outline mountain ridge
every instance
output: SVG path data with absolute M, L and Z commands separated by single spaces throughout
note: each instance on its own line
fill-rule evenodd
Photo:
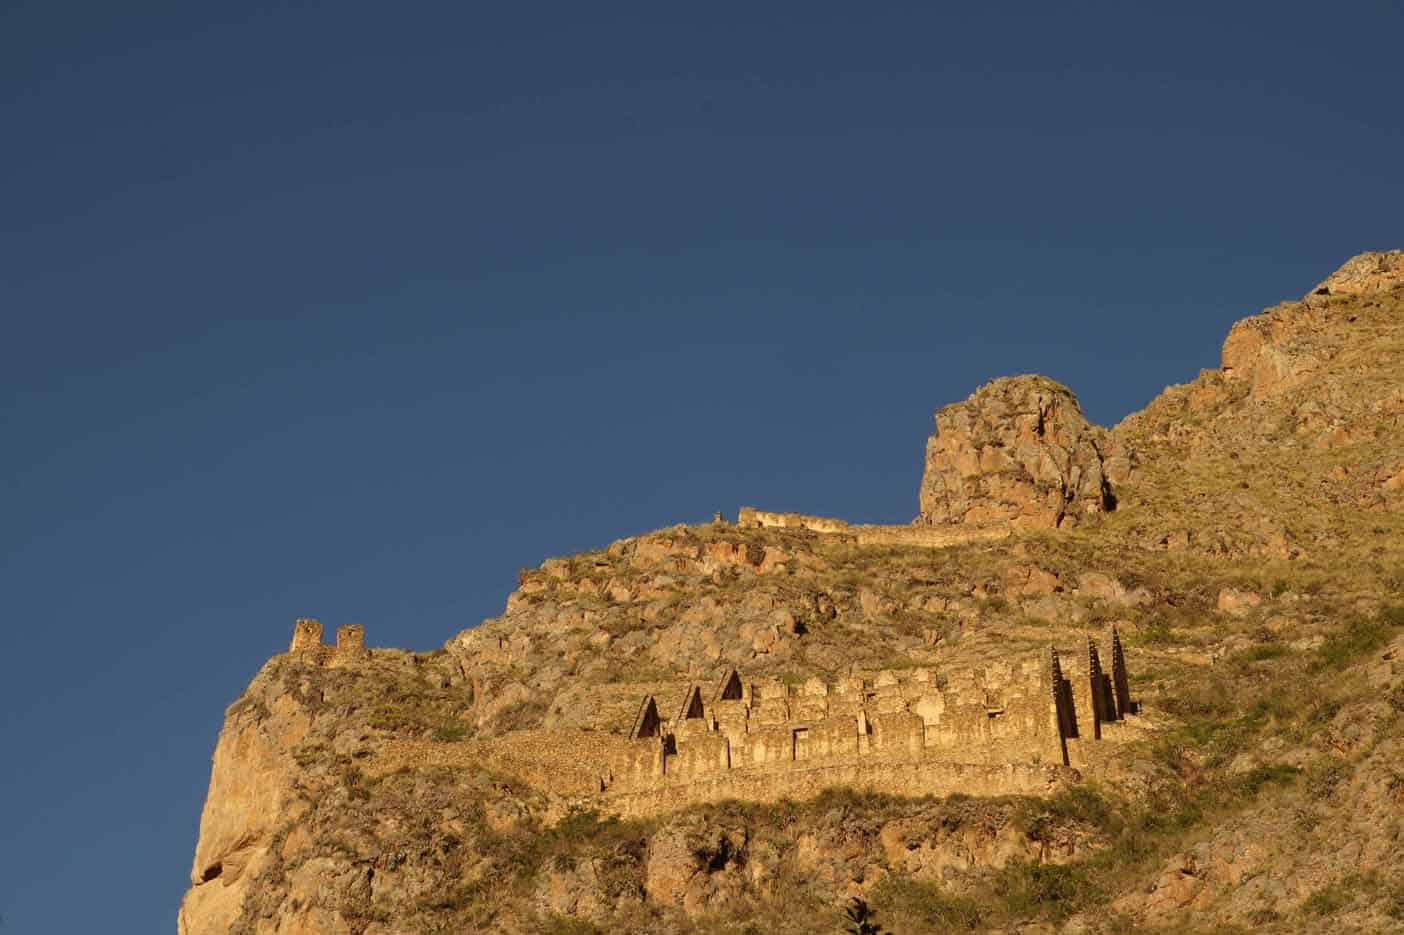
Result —
M 1404 254 L 1393 250 L 1354 257 L 1298 301 L 1281 303 L 1231 326 L 1219 367 L 1164 392 L 1110 429 L 1087 423 L 1070 389 L 1038 376 L 1003 378 L 938 411 L 912 527 L 854 527 L 817 517 L 751 512 L 752 523 L 668 527 L 524 570 L 503 615 L 457 634 L 431 654 L 364 648 L 350 632 L 344 648 L 275 655 L 225 716 L 180 925 L 182 935 L 224 932 L 389 933 L 491 927 L 505 931 L 806 931 L 784 903 L 827 913 L 851 895 L 869 899 L 893 930 L 1154 931 L 1238 926 L 1308 930 L 1328 913 L 1346 930 L 1383 931 L 1404 915 L 1404 882 L 1384 871 L 1402 853 L 1399 827 L 1365 826 L 1349 813 L 1404 798 L 1389 761 L 1401 747 L 1400 641 L 1393 604 L 1404 600 Z M 570 807 L 549 785 L 587 755 L 556 758 L 513 747 L 545 730 L 610 741 L 631 731 L 642 695 L 683 707 L 685 687 L 733 670 L 799 698 L 810 680 L 914 683 L 916 671 L 988 673 L 1050 645 L 1070 656 L 1112 624 L 1122 632 L 1143 722 L 1123 753 L 1098 764 L 1095 785 L 1081 775 L 1048 785 L 1043 796 L 915 797 L 836 789 L 798 803 L 691 802 L 624 822 Z M 1317 818 L 1286 821 L 1305 840 L 1339 823 L 1359 846 L 1348 870 L 1340 849 L 1295 857 L 1265 816 L 1305 810 Z M 1182 816 L 1183 828 L 1145 825 L 1156 812 Z M 1271 886 L 1278 863 L 1303 882 Z M 1208 801 L 1202 788 L 1211 778 L 1232 791 Z

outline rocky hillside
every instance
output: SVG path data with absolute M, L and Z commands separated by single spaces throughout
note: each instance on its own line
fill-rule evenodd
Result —
M 1404 932 L 1404 253 L 1357 256 L 1300 300 L 1274 306 L 1231 327 L 1220 367 L 1166 391 L 1113 429 L 1088 424 L 1070 390 L 1040 376 L 999 379 L 937 413 L 912 532 L 946 530 L 942 540 L 722 524 L 672 527 L 523 571 L 502 615 L 452 637 L 433 654 L 377 649 L 313 663 L 295 654 L 274 655 L 225 715 L 180 924 L 181 935 L 476 932 L 842 932 L 846 901 L 861 897 L 885 932 Z M 1147 731 L 1107 771 L 1041 798 L 896 798 L 837 788 L 805 802 L 717 802 L 632 821 L 575 809 L 531 781 L 532 752 L 486 759 L 477 752 L 543 728 L 626 732 L 640 697 L 735 667 L 749 678 L 826 679 L 917 666 L 988 665 L 1015 651 L 1072 644 L 1114 622 L 1123 634 Z

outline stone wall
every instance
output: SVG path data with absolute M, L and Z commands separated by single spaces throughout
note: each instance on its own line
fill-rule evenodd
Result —
M 727 672 L 709 702 L 684 705 L 672 723 L 656 725 L 653 736 L 632 736 L 614 749 L 600 770 L 601 797 L 619 797 L 631 813 L 665 801 L 676 805 L 711 798 L 801 795 L 815 786 L 860 782 L 868 787 L 901 794 L 939 794 L 960 777 L 980 776 L 979 782 L 956 791 L 990 794 L 1028 792 L 1047 783 L 1050 768 L 1089 766 L 1089 743 L 1112 735 L 1111 727 L 1133 713 L 1120 638 L 1110 629 L 1101 650 L 1089 639 L 1079 654 L 1047 650 L 1044 655 L 943 673 L 921 668 L 826 684 L 814 678 L 800 686 L 758 681 L 738 689 L 739 674 Z M 697 698 L 698 686 L 684 697 Z
M 761 511 L 751 507 L 741 507 L 738 514 L 738 525 L 745 527 L 757 527 L 803 529 L 824 533 L 839 533 L 847 531 L 849 524 L 841 519 L 792 513 L 780 513 Z
M 323 645 L 323 626 L 319 620 L 308 618 L 302 618 L 295 621 L 292 639 L 289 651 L 295 653 L 318 649 Z
M 364 626 L 359 624 L 346 624 L 338 627 L 336 634 L 336 654 L 343 658 L 357 658 L 365 655 L 367 651 L 365 646 L 364 633 Z
M 827 683 L 813 677 L 802 684 L 744 679 L 733 669 L 704 685 L 677 686 L 643 697 L 629 721 L 612 731 L 573 729 L 531 730 L 459 743 L 397 741 L 378 754 L 368 769 L 377 774 L 408 766 L 484 764 L 572 803 L 625 815 L 647 815 L 701 802 L 733 798 L 763 801 L 810 796 L 830 786 L 849 786 L 894 794 L 1043 794 L 1078 771 L 1096 770 L 1144 729 L 1131 717 L 1135 714 L 1120 636 L 1110 627 L 1099 645 L 1092 640 L 970 668 L 887 671 Z
M 607 792 L 581 800 L 580 805 L 627 817 L 648 817 L 693 805 L 730 799 L 763 802 L 808 799 L 829 788 L 840 787 L 904 796 L 967 794 L 972 795 L 1050 795 L 1075 773 L 1055 764 L 975 764 L 929 760 L 898 761 L 874 759 L 850 759 L 787 768 L 734 770 L 724 774 L 713 774 L 683 783 Z
M 944 548 L 971 542 L 990 541 L 1006 538 L 1012 534 L 1014 528 L 1008 523 L 993 523 L 985 525 L 955 526 L 884 525 L 868 524 L 850 527 L 859 545 L 891 545 L 936 548 Z
M 841 519 L 795 513 L 780 513 L 761 511 L 751 507 L 741 507 L 738 514 L 738 525 L 744 528 L 777 528 L 809 531 L 837 537 L 861 545 L 890 545 L 941 548 L 972 542 L 1002 539 L 1012 534 L 1014 526 L 1007 522 L 993 522 L 982 525 L 942 526 L 867 524 L 853 524 Z

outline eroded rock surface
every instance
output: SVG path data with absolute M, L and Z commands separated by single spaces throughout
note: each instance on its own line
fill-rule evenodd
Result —
M 1358 310 L 1333 304 L 1338 299 L 1349 297 L 1370 297 L 1404 288 L 1404 252 L 1367 252 L 1351 259 L 1324 280 L 1301 302 L 1283 303 L 1234 324 L 1222 348 L 1222 371 L 1227 380 L 1246 384 L 1254 401 L 1270 398 L 1308 383 L 1358 338 L 1358 329 L 1342 328 L 1359 320 Z M 1337 445 L 1350 439 L 1338 436 Z
M 1131 466 L 1126 452 L 1111 444 L 1108 434 L 1086 420 L 1072 391 L 1041 375 L 998 379 L 978 389 L 968 400 L 941 408 L 935 415 L 936 432 L 928 441 L 925 470 L 919 493 L 920 514 L 916 522 L 927 525 L 1010 523 L 1018 528 L 1057 528 L 1115 508 L 1114 479 L 1125 480 Z
M 1359 295 L 1387 291 L 1404 285 L 1404 250 L 1370 251 L 1353 257 L 1312 291 L 1314 295 Z

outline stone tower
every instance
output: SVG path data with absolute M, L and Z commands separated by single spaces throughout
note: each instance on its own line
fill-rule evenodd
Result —
M 322 646 L 323 632 L 323 626 L 318 619 L 302 618 L 296 621 L 294 628 L 290 651 L 294 653 L 314 650 Z

